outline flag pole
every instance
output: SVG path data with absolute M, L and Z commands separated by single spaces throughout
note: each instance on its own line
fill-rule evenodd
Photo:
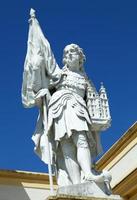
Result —
M 47 123 L 48 125 L 47 120 L 47 105 L 45 95 L 43 98 L 43 120 L 44 132 L 44 136 L 47 137 L 47 138 L 44 139 L 47 141 L 48 141 L 47 144 L 47 150 L 48 156 L 47 154 L 48 160 L 48 168 L 49 176 L 50 188 L 50 192 L 52 196 L 54 194 L 53 185 L 52 169 L 51 166 L 51 155 L 49 143 L 48 137 L 47 135 Z M 35 20 L 35 10 L 31 8 L 30 13 L 30 18 L 29 22 L 31 23 L 31 21 Z
M 49 143 L 47 133 L 47 111 L 46 100 L 44 96 L 43 98 L 43 118 L 44 132 L 45 137 L 47 137 L 47 142 L 48 140 L 47 144 L 48 156 L 47 154 L 48 160 L 48 169 L 49 175 L 50 189 L 51 195 L 53 195 L 54 194 L 53 183 L 52 171 L 51 164 L 51 156 Z

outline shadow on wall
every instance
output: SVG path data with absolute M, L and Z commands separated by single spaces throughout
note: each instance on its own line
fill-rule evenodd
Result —
M 30 198 L 23 187 L 22 187 L 21 183 L 20 186 L 16 186 L 12 185 L 14 186 L 4 185 L 0 185 L 0 200 L 31 200 Z

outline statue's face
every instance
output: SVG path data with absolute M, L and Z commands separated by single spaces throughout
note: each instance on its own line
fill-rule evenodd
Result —
M 70 70 L 78 70 L 80 66 L 80 57 L 79 53 L 76 48 L 72 47 L 74 46 L 69 46 L 66 50 L 67 65 L 68 65 Z

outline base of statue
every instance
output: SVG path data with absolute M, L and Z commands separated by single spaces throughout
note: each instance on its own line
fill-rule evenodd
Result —
M 61 187 L 57 190 L 57 194 L 54 196 L 50 196 L 49 195 L 48 200 L 74 200 L 72 199 L 80 200 L 122 200 L 122 199 L 119 195 L 115 195 L 111 194 L 110 193 L 104 183 L 87 182 L 85 183 L 79 184 L 67 186 Z
M 93 197 L 83 197 L 85 196 L 81 197 L 76 196 L 62 195 L 58 195 L 56 196 L 48 196 L 50 197 L 46 199 L 49 200 L 109 200 L 108 196 L 107 198 Z M 118 200 L 116 198 L 113 200 Z M 109 199 L 112 200 L 112 199 L 113 198 Z M 121 197 L 120 200 L 122 200 Z

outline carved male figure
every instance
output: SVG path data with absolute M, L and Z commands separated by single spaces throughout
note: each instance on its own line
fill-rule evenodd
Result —
M 30 27 L 28 45 L 28 50 L 25 63 L 22 92 L 22 98 L 24 106 L 31 107 L 36 105 L 39 107 L 40 113 L 37 124 L 36 130 L 33 137 L 36 146 L 35 149 L 40 156 L 42 160 L 46 161 L 45 157 L 47 156 L 45 152 L 46 144 L 44 138 L 44 130 L 46 127 L 46 133 L 51 150 L 53 163 L 56 164 L 58 185 L 63 185 L 76 184 L 85 181 L 91 181 L 102 182 L 106 177 L 105 173 L 95 174 L 92 168 L 92 161 L 101 151 L 99 132 L 108 128 L 111 120 L 109 113 L 109 108 L 104 87 L 102 86 L 101 91 L 103 91 L 104 99 L 98 94 L 92 82 L 89 81 L 84 70 L 84 66 L 85 56 L 82 49 L 78 45 L 74 44 L 67 45 L 64 50 L 63 57 L 63 69 L 59 68 L 56 62 L 47 39 L 45 38 L 35 17 L 35 14 L 33 13 L 30 20 Z M 43 98 L 46 103 L 46 114 L 43 110 Z M 45 115 L 47 119 L 45 123 Z

